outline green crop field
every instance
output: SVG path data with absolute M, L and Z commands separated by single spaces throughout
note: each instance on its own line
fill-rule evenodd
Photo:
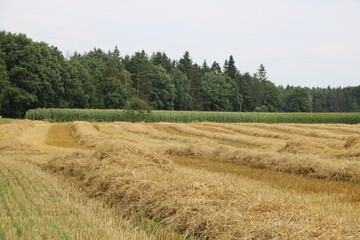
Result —
M 12 119 L 4 118 L 0 118 L 0 124 L 8 124 L 12 123 Z
M 212 122 L 235 123 L 257 122 L 262 123 L 332 123 L 355 124 L 360 123 L 360 113 L 254 113 L 232 112 L 207 112 L 185 111 L 153 111 L 149 117 L 143 120 L 146 122 L 179 122 L 183 123 L 196 122 Z M 84 121 L 97 122 L 130 121 L 129 117 L 124 110 L 110 110 L 88 109 L 35 109 L 27 111 L 26 116 L 27 119 L 36 120 L 47 120 L 61 122 L 67 122 L 80 120 Z

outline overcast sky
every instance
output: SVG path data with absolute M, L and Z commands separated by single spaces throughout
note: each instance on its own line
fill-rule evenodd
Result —
M 342 86 L 360 86 L 360 0 L 203 0 L 96 0 L 0 0 L 0 29 L 12 32 L 24 33 L 35 41 L 44 41 L 57 47 L 64 53 L 77 51 L 83 53 L 91 50 L 95 47 L 108 51 L 113 49 L 117 45 L 122 55 L 134 53 L 143 49 L 149 54 L 155 51 L 163 51 L 173 59 L 178 59 L 188 50 L 194 61 L 200 64 L 206 59 L 210 65 L 214 60 L 222 64 L 232 53 L 239 71 L 254 73 L 260 64 L 264 64 L 268 72 L 268 78 L 277 85 L 316 86 L 325 87 L 329 85 L 333 87 Z

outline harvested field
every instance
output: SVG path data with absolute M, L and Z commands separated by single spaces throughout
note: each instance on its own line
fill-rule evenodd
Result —
M 132 225 L 128 222 L 119 219 L 110 208 L 105 208 L 99 203 L 87 198 L 74 188 L 70 188 L 35 166 L 23 161 L 20 156 L 15 158 L 1 157 L 0 160 L 0 239 L 140 239 L 148 239 L 146 233 L 138 230 L 131 231 Z M 125 231 L 120 228 L 118 224 L 129 229 L 129 231 Z
M 125 122 L 103 123 L 76 122 L 70 123 L 51 123 L 36 121 L 18 121 L 12 124 L 0 125 L 1 200 L 0 232 L 0 238 L 38 236 L 49 230 L 48 226 L 58 226 L 59 231 L 50 231 L 48 238 L 61 238 L 63 232 L 69 239 L 96 236 L 103 239 L 112 239 L 116 236 L 121 239 L 178 239 L 185 238 L 208 239 L 360 239 L 360 127 L 356 125 L 320 124 L 316 125 L 239 123 L 235 124 L 205 123 L 180 124 L 176 123 L 129 123 Z M 56 202 L 41 192 L 42 188 L 70 199 L 64 202 Z M 64 211 L 63 218 L 54 218 L 52 207 Z M 67 223 L 80 221 L 77 231 Z M 41 214 L 46 215 L 46 220 L 41 220 L 37 209 L 41 209 Z M 81 209 L 73 216 L 71 208 Z M 105 217 L 108 223 L 96 224 Z M 75 199 L 68 196 L 68 191 L 76 195 Z M 34 226 L 27 223 L 36 221 Z

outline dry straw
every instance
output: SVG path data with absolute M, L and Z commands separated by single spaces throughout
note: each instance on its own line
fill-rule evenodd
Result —
M 35 126 L 35 122 L 28 120 L 22 120 L 20 121 L 16 121 L 15 123 L 3 125 L 0 125 L 0 153 L 13 154 L 17 153 L 19 151 L 25 151 L 29 153 L 37 153 L 41 152 L 29 143 L 20 141 L 19 142 L 19 137 L 25 132 Z
M 232 134 L 225 134 L 213 133 L 214 129 L 199 130 L 192 127 L 191 126 L 219 126 L 219 124 L 211 123 L 193 124 L 190 126 L 188 124 L 180 124 L 158 123 L 150 125 L 142 124 L 116 123 L 118 130 L 122 132 L 132 132 L 141 135 L 146 135 L 146 139 L 138 136 L 137 140 L 143 144 L 166 154 L 180 156 L 192 156 L 212 160 L 229 162 L 248 165 L 259 168 L 268 168 L 277 171 L 303 175 L 315 178 L 357 182 L 360 178 L 360 162 L 351 160 L 343 159 L 340 160 L 336 157 L 356 156 L 360 156 L 360 151 L 356 144 L 358 140 L 352 136 L 342 137 L 344 140 L 340 142 L 337 138 L 331 139 L 320 139 L 314 138 L 308 141 L 308 137 L 288 135 L 287 141 L 284 133 L 282 133 L 282 139 L 274 138 L 271 148 L 267 143 L 271 140 L 263 141 L 264 135 L 259 134 L 257 129 L 254 135 L 260 135 L 258 139 L 247 141 L 246 136 L 241 138 L 233 136 Z M 223 124 L 222 127 L 236 131 L 247 126 L 260 126 L 257 124 Z M 151 141 L 151 138 L 167 140 L 166 144 L 160 144 L 156 140 Z M 290 129 L 292 132 L 295 126 L 278 126 L 279 128 Z M 327 141 L 335 141 L 337 148 L 331 145 L 327 145 Z M 261 127 L 275 128 L 273 125 L 260 125 Z M 171 131 L 175 137 L 167 137 Z M 255 143 L 261 147 L 254 148 L 252 144 Z M 237 143 L 245 147 L 236 147 Z M 251 135 L 250 129 L 245 130 Z M 332 135 L 323 133 L 324 136 Z M 215 131 L 220 131 L 216 127 Z M 165 132 L 160 131 L 162 128 Z M 234 140 L 229 142 L 230 139 Z
M 263 149 L 240 149 L 229 146 L 220 146 L 216 147 L 200 146 L 195 147 L 191 145 L 170 145 L 162 149 L 167 154 L 181 156 L 193 156 L 212 160 L 228 162 L 242 164 L 246 164 L 258 168 L 268 168 L 276 171 L 303 175 L 323 179 L 327 179 L 343 181 L 358 181 L 360 178 L 360 162 L 344 160 L 338 161 L 340 160 L 325 159 L 309 154 L 294 154 L 286 152 Z M 292 152 L 297 151 L 301 146 L 295 145 L 298 143 L 294 142 L 286 145 L 285 149 L 289 150 L 290 147 Z
M 208 173 L 204 172 L 189 171 L 176 167 L 163 156 L 155 153 L 153 149 L 119 140 L 106 138 L 94 128 L 92 124 L 78 122 L 74 124 L 73 132 L 83 144 L 95 147 L 96 151 L 92 153 L 76 152 L 52 159 L 45 167 L 49 171 L 66 177 L 71 181 L 77 183 L 89 196 L 102 199 L 107 204 L 120 210 L 125 217 L 148 217 L 188 235 L 208 239 L 353 239 L 358 233 L 335 221 L 302 205 L 283 202 L 275 198 L 267 199 L 255 197 L 256 195 L 224 183 Z M 265 156 L 260 154 L 257 161 L 262 162 Z

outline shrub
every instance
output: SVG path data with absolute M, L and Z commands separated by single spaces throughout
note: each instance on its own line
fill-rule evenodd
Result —
M 133 122 L 144 121 L 149 118 L 152 112 L 152 108 L 151 107 L 148 103 L 141 99 L 137 97 L 133 97 L 125 104 L 124 108 L 126 117 L 129 121 Z

